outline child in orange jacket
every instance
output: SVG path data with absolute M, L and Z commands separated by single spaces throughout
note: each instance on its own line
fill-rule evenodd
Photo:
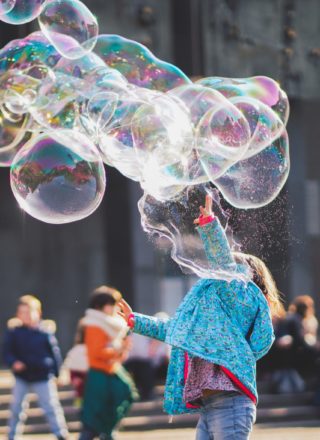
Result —
M 122 362 L 126 359 L 128 351 L 127 326 L 117 314 L 117 304 L 123 295 L 115 289 L 106 286 L 102 286 L 93 292 L 85 317 L 81 320 L 84 330 L 84 341 L 87 349 L 89 368 L 86 380 L 82 412 L 82 419 L 83 427 L 78 440 L 90 440 L 98 437 L 107 440 L 112 440 L 112 432 L 115 427 L 128 411 L 134 398 L 134 386 L 128 374 L 122 366 Z

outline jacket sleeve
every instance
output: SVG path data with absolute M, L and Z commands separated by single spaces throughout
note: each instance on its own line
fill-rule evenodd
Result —
M 256 360 L 261 358 L 267 354 L 273 343 L 275 338 L 274 333 L 270 311 L 269 307 L 266 300 L 263 297 L 260 302 L 256 317 L 253 326 L 252 331 L 249 338 L 249 344 L 253 354 Z
M 57 340 L 54 334 L 48 334 L 48 339 L 50 350 L 52 354 L 53 369 L 54 371 L 55 376 L 57 377 L 59 376 L 59 372 L 62 364 L 62 357 L 59 345 Z M 50 367 L 50 364 L 46 366 Z
M 14 338 L 13 331 L 8 329 L 5 333 L 4 337 L 3 352 L 3 358 L 6 365 L 11 368 L 15 361 L 19 360 L 16 356 L 14 350 Z
M 196 228 L 200 236 L 203 243 L 205 252 L 208 260 L 210 264 L 213 269 L 232 270 L 236 270 L 236 265 L 231 253 L 230 247 L 225 233 L 218 218 L 214 217 L 210 222 Z
M 134 325 L 133 332 L 161 341 L 165 341 L 167 330 L 170 319 L 165 320 L 137 313 L 134 313 Z

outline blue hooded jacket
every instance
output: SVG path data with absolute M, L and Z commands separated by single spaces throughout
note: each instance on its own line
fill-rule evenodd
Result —
M 170 414 L 175 414 L 199 411 L 195 409 L 187 408 L 183 400 L 185 351 L 190 356 L 196 356 L 226 368 L 257 398 L 256 379 L 256 361 L 267 353 L 273 343 L 274 337 L 270 312 L 268 304 L 260 289 L 251 281 L 246 281 L 245 277 L 236 277 L 230 281 L 219 279 L 200 279 L 187 294 L 171 319 L 163 320 L 136 313 L 134 315 L 134 332 L 165 342 L 173 347 L 168 369 L 164 399 L 164 410 Z M 218 219 L 197 229 L 203 241 L 207 256 L 213 268 L 220 268 L 240 271 L 232 257 L 227 239 Z
M 11 368 L 16 361 L 22 362 L 26 365 L 25 369 L 19 372 L 14 372 L 14 375 L 28 382 L 34 382 L 45 381 L 49 379 L 53 376 L 58 376 L 60 367 L 62 363 L 62 359 L 59 346 L 54 334 L 46 329 L 44 325 L 34 328 L 29 327 L 18 324 L 16 327 L 7 329 L 4 339 L 3 352 L 4 362 Z

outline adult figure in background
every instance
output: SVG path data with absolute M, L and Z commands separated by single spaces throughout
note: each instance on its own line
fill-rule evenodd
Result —
M 312 375 L 316 373 L 315 368 L 315 362 L 319 354 L 318 338 L 317 334 L 318 330 L 318 321 L 315 315 L 313 298 L 308 295 L 302 295 L 297 297 L 289 307 L 289 312 L 286 319 L 286 326 L 287 334 L 292 337 L 292 346 L 291 357 L 293 366 L 304 376 Z
M 134 333 L 131 335 L 132 341 L 132 347 L 127 361 L 125 365 L 127 369 L 133 377 L 139 392 L 140 398 L 143 401 L 152 399 L 154 389 L 158 375 L 163 374 L 163 370 L 165 370 L 164 378 L 165 378 L 170 354 L 170 347 L 162 342 Z M 154 317 L 161 319 L 168 319 L 169 317 L 165 312 L 158 312 Z
M 86 379 L 81 420 L 83 425 L 79 440 L 91 440 L 95 438 L 106 440 L 113 440 L 112 433 L 119 421 L 126 415 L 134 398 L 134 388 L 130 377 L 122 365 L 128 354 L 127 326 L 117 314 L 117 304 L 122 296 L 120 292 L 113 288 L 106 286 L 101 286 L 93 291 L 89 304 L 84 317 L 81 321 L 84 331 L 84 341 L 87 349 L 89 369 Z

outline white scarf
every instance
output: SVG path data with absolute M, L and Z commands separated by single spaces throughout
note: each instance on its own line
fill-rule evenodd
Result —
M 89 308 L 85 312 L 85 317 L 81 320 L 81 324 L 85 326 L 93 326 L 101 328 L 112 340 L 112 345 L 116 348 L 121 346 L 123 339 L 126 335 L 128 329 L 126 324 L 123 319 L 119 316 L 115 315 L 110 316 L 101 311 Z

